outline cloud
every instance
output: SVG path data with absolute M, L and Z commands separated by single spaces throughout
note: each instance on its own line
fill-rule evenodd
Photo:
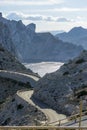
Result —
M 54 22 L 73 22 L 73 20 L 70 20 L 66 18 L 62 17 L 55 17 L 51 16 L 37 15 L 29 15 L 21 13 L 11 12 L 10 13 L 6 15 L 6 19 L 7 18 L 11 20 L 18 20 L 16 21 L 20 20 L 24 20 L 37 21 L 41 21 Z
M 28 20 L 35 21 L 39 21 L 44 19 L 43 16 L 39 15 L 27 15 L 26 13 L 26 15 L 22 13 L 11 12 L 5 16 L 7 18 L 11 20 L 18 20 L 16 21 L 21 20 Z
M 19 1 L 15 0 L 2 0 L 4 1 L 0 1 L 0 6 L 5 5 L 20 5 L 18 6 L 24 5 L 22 6 L 29 5 L 36 5 L 34 6 L 39 5 L 47 5 L 58 4 L 63 3 L 64 0 L 17 0 Z
M 22 20 L 26 18 L 23 14 L 19 13 L 21 14 L 13 12 L 11 13 L 10 13 L 5 17 L 11 20 L 18 20 L 16 21 L 21 20 Z
M 64 7 L 66 8 L 54 8 L 53 11 L 62 12 L 74 12 L 83 11 L 87 11 L 87 8 L 70 8 Z M 51 11 L 50 8 L 49 11 Z
M 71 21 L 65 18 L 59 18 L 58 17 L 57 22 L 71 22 Z
M 51 22 L 56 20 L 53 18 L 54 17 L 48 16 L 43 19 L 46 21 L 48 21 Z
M 63 13 L 68 12 L 87 12 L 87 8 L 70 8 L 66 7 L 62 8 L 63 7 L 59 8 L 53 8 L 43 9 L 39 9 L 35 10 L 35 12 L 39 12 L 44 13 L 45 12 L 46 13 L 50 12 L 48 13 L 52 12 L 50 13 L 56 12 L 54 13 L 61 12 L 65 12 Z
M 64 0 L 48 0 L 49 2 L 57 4 L 64 3 Z
M 59 17 L 59 19 L 58 17 L 56 21 L 59 22 L 73 22 L 77 21 L 73 19 L 69 19 L 64 17 Z
M 43 17 L 41 16 L 29 16 L 24 19 L 34 21 L 39 21 L 43 20 Z

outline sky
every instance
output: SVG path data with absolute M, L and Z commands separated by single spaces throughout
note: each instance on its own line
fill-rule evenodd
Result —
M 81 26 L 85 28 L 87 28 L 87 0 L 0 0 L 0 12 L 2 12 L 3 16 L 11 20 L 13 19 L 16 20 L 22 20 L 25 25 L 26 23 L 26 25 L 31 23 L 35 23 L 36 25 L 36 30 L 37 32 L 44 31 L 61 30 L 68 31 L 72 28 L 76 26 Z

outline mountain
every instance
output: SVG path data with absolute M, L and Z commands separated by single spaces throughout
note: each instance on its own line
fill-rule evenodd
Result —
M 51 34 L 55 36 L 57 34 L 63 33 L 65 31 L 61 30 L 58 30 L 54 31 L 50 31 Z
M 9 72 L 15 72 L 27 74 L 31 74 L 34 75 L 34 74 L 30 69 L 26 69 L 24 66 L 24 65 L 21 64 L 12 54 L 2 47 L 1 43 L 0 46 L 0 102 L 4 101 L 7 97 L 11 95 L 16 93 L 18 89 L 19 90 L 23 88 L 30 88 L 32 87 L 30 83 L 30 82 L 29 80 L 29 84 L 25 83 L 15 79 L 15 78 L 10 78 L 11 76 L 10 77 L 11 73 Z M 3 74 L 3 70 L 5 73 L 6 74 Z M 7 74 L 7 78 L 6 76 Z M 15 75 L 13 76 L 15 77 Z
M 83 49 L 80 45 L 78 48 L 78 46 L 68 43 L 64 43 L 64 42 L 60 40 L 55 38 L 52 34 L 48 33 L 35 33 L 36 25 L 32 23 L 26 26 L 23 24 L 21 20 L 20 21 L 16 21 L 12 20 L 12 21 L 6 19 L 2 17 L 2 14 L 0 14 L 0 35 L 0 42 L 4 44 L 1 44 L 12 53 L 22 62 L 32 62 L 49 61 L 63 61 L 61 62 L 67 61 L 67 60 L 72 58 L 78 55 Z
M 40 121 L 45 120 L 45 115 L 39 110 L 34 106 L 31 105 L 21 98 L 17 93 L 21 90 L 22 92 L 26 90 L 25 89 L 29 91 L 30 90 L 32 89 L 32 85 L 31 84 L 30 79 L 28 79 L 28 82 L 24 82 L 25 80 L 25 78 L 22 79 L 22 81 L 18 80 L 18 77 L 14 79 L 14 78 L 11 77 L 16 77 L 16 72 L 21 74 L 21 73 L 25 75 L 37 75 L 30 70 L 25 68 L 12 54 L 2 47 L 1 43 L 0 46 L 0 126 L 2 125 L 6 126 L 7 125 L 26 125 L 36 125 L 35 119 L 40 120 Z M 15 72 L 14 73 L 12 76 L 11 72 Z M 36 82 L 33 80 L 32 78 L 32 82 Z M 6 73 L 3 73 L 4 72 Z
M 79 56 L 74 59 L 69 61 L 69 62 L 64 64 L 60 69 L 53 73 L 49 74 L 47 74 L 37 82 L 36 86 L 34 90 L 34 94 L 33 96 L 38 99 L 47 104 L 54 109 L 61 113 L 68 115 L 74 114 L 79 112 L 79 103 L 81 99 L 83 102 L 83 111 L 86 110 L 87 102 L 87 51 L 83 51 Z
M 45 121 L 45 117 L 46 118 L 44 114 L 34 106 L 33 106 L 30 104 L 29 104 L 24 100 L 15 94 L 16 95 L 12 95 L 14 96 L 8 98 L 6 102 L 1 105 L 0 103 L 0 126 L 35 126 L 36 124 L 36 123 L 35 119 L 41 121 L 39 122 L 44 121 Z
M 80 27 L 76 27 L 72 28 L 67 34 L 66 32 L 62 33 L 56 35 L 56 37 L 64 41 L 65 42 L 67 42 L 72 43 L 76 45 L 80 45 L 84 47 L 84 49 L 87 49 L 87 29 Z
M 6 70 L 10 71 L 19 72 L 30 74 L 34 74 L 30 69 L 26 69 L 25 66 L 20 63 L 17 58 L 8 51 L 2 47 L 1 43 L 0 46 L 0 70 Z

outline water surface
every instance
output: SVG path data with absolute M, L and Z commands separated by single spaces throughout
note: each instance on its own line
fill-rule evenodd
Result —
M 30 69 L 34 72 L 37 73 L 42 77 L 47 73 L 50 73 L 55 71 L 59 69 L 62 64 L 63 66 L 63 63 L 59 62 L 41 62 L 39 63 L 24 63 L 25 66 Z

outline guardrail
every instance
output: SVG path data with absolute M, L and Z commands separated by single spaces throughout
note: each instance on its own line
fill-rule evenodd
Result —
M 87 126 L 83 126 L 79 127 L 77 126 L 73 127 L 69 127 L 61 126 L 63 127 L 55 126 L 0 126 L 0 130 L 87 130 Z

